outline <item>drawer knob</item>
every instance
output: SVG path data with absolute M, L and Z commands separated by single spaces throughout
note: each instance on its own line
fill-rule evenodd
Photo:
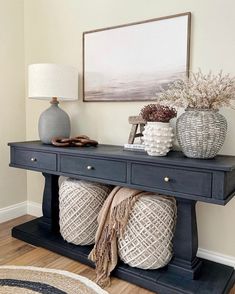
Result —
M 37 159 L 33 157 L 30 159 L 32 162 L 36 162 L 37 160 Z
M 91 166 L 87 166 L 87 170 L 92 170 L 94 168 Z
M 164 176 L 164 181 L 167 182 L 171 181 L 170 180 L 170 178 L 166 176 L 165 178 Z

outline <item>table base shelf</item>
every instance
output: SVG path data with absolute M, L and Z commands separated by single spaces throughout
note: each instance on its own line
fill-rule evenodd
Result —
M 167 267 L 157 270 L 143 270 L 131 267 L 120 262 L 112 275 L 144 288 L 148 289 L 156 293 L 167 294 L 191 294 L 195 293 L 200 294 L 227 294 L 232 287 L 235 281 L 235 272 L 233 268 L 228 266 L 206 260 L 202 260 L 203 266 L 198 280 L 193 280 L 180 275 L 178 275 L 167 270 Z M 90 266 L 94 268 L 94 264 L 88 259 L 88 255 L 92 248 L 92 246 L 78 246 L 70 244 L 63 240 L 60 234 L 52 233 L 41 228 L 39 224 L 41 218 L 38 218 L 31 221 L 13 228 L 12 236 L 33 245 L 42 247 Z

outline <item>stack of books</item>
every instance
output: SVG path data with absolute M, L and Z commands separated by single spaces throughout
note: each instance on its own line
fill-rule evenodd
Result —
M 143 151 L 141 152 L 145 151 L 145 146 L 142 144 L 124 144 L 124 150 L 135 151 Z

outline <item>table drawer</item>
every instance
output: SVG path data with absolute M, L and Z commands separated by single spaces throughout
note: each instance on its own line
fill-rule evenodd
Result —
M 71 156 L 65 155 L 61 155 L 60 160 L 60 171 L 66 173 L 97 178 L 104 179 L 121 182 L 126 182 L 126 163 L 121 161 L 97 159 L 82 157 Z
M 172 192 L 177 192 L 181 193 L 201 196 L 206 197 L 211 197 L 211 185 L 212 177 L 211 173 L 193 171 L 185 169 L 171 168 L 159 166 L 140 164 L 132 164 L 131 173 L 131 184 L 163 190 L 164 190 L 167 195 L 167 191 Z
M 16 165 L 21 165 L 25 167 L 31 167 L 39 169 L 54 171 L 58 170 L 57 169 L 57 165 L 56 154 L 48 153 L 44 152 L 32 151 L 16 149 L 14 149 L 13 156 L 13 161 L 12 163 Z

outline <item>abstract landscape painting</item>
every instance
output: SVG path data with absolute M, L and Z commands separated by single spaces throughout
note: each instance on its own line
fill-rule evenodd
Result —
M 109 28 L 86 32 L 83 35 L 83 97 L 84 101 L 149 101 L 154 100 L 157 93 L 163 88 L 168 87 L 170 83 L 184 76 L 188 73 L 189 61 L 189 43 L 190 13 L 180 14 L 180 15 Z

